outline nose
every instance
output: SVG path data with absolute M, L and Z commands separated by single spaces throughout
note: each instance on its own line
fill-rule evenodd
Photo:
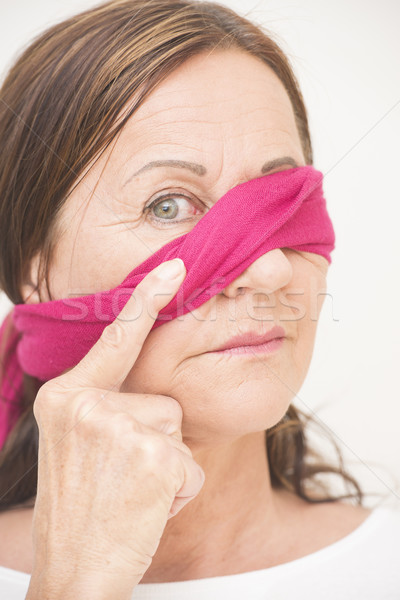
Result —
M 285 286 L 291 281 L 293 274 L 292 264 L 282 250 L 278 248 L 270 251 L 261 256 L 248 266 L 249 267 L 220 292 L 231 299 L 243 293 L 248 289 L 256 289 L 259 291 L 263 291 L 267 294 L 271 294 Z

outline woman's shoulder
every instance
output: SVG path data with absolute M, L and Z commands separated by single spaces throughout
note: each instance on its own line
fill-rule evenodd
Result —
M 346 549 L 359 543 L 363 543 L 375 545 L 384 544 L 387 537 L 393 532 L 397 532 L 395 543 L 400 553 L 400 509 L 383 504 L 368 508 L 364 506 L 350 504 L 346 501 L 308 502 L 292 496 L 287 503 L 286 518 L 288 530 L 287 539 L 291 539 L 290 548 L 290 555 L 286 554 L 283 563 L 323 551 L 328 548 L 338 553 L 346 553 Z
M 311 510 L 310 515 L 313 520 L 320 519 L 320 523 L 328 529 L 330 524 L 335 528 L 338 533 L 341 531 L 345 534 L 357 529 L 364 524 L 372 525 L 379 521 L 381 526 L 384 523 L 400 527 L 400 505 L 380 503 L 372 507 L 368 507 L 359 505 L 352 505 L 342 501 L 336 501 L 331 503 L 321 504 Z
M 334 501 L 336 502 L 322 503 L 307 507 L 302 518 L 309 519 L 309 530 L 314 532 L 316 541 L 318 538 L 318 531 L 324 538 L 325 545 L 331 544 L 345 537 L 357 529 L 372 516 L 373 509 L 358 505 L 354 506 L 341 501 Z
M 356 557 L 360 565 L 372 560 L 372 557 L 382 565 L 385 561 L 390 569 L 390 556 L 400 556 L 400 506 L 396 506 L 382 503 L 371 508 L 350 505 L 343 502 L 335 502 L 326 506 L 322 505 L 310 510 L 307 524 L 308 530 L 312 532 L 316 547 L 310 553 L 322 551 L 318 558 L 325 560 L 335 558 L 341 560 L 347 556 L 351 559 Z

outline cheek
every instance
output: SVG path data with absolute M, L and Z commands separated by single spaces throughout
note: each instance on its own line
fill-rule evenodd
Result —
M 302 260 L 299 264 L 299 268 L 295 271 L 296 275 L 295 280 L 291 282 L 300 294 L 296 297 L 297 310 L 294 318 L 293 329 L 295 333 L 295 342 L 293 346 L 293 359 L 301 379 L 305 378 L 313 353 L 319 317 L 325 298 L 327 286 L 326 277 L 326 266 L 320 262 L 316 264 L 308 260 Z
M 313 269 L 310 285 L 308 287 L 308 291 L 309 319 L 312 323 L 316 327 L 326 296 L 327 286 L 326 274 L 319 269 Z
M 301 328 L 314 330 L 319 317 L 326 294 L 327 288 L 327 281 L 326 277 L 329 263 L 324 257 L 311 253 L 297 253 L 292 256 L 293 276 L 288 288 L 283 291 L 288 293 L 288 297 L 294 301 L 290 303 L 296 306 L 295 315 L 295 319 Z
M 122 391 L 133 393 L 139 393 L 171 395 L 171 391 L 182 376 L 184 360 L 186 356 L 185 351 L 187 344 L 187 332 L 183 337 L 177 319 L 164 324 L 148 334 L 137 359 L 123 385 Z

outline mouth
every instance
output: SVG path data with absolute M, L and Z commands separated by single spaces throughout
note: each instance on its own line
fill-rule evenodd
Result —
M 232 338 L 215 350 L 213 352 L 221 354 L 265 354 L 271 353 L 281 348 L 286 338 L 285 330 L 282 327 L 276 326 L 264 334 L 260 335 L 254 332 L 248 332 L 242 335 L 236 336 Z
M 279 349 L 282 345 L 285 339 L 286 338 L 280 337 L 282 338 L 276 338 L 266 343 L 257 345 L 241 346 L 225 349 L 226 350 L 215 351 L 215 353 L 220 354 L 246 354 L 250 355 L 259 354 L 269 354 Z

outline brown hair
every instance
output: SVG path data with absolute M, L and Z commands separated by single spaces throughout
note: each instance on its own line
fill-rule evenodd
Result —
M 0 138 L 3 144 L 0 159 L 0 285 L 13 303 L 22 303 L 21 286 L 27 279 L 31 260 L 40 252 L 39 281 L 44 281 L 51 300 L 48 278 L 57 215 L 80 176 L 105 149 L 152 90 L 176 67 L 199 52 L 239 48 L 264 61 L 278 76 L 290 98 L 301 140 L 306 164 L 314 163 L 306 110 L 298 83 L 287 58 L 268 32 L 219 3 L 184 0 L 117 0 L 99 5 L 52 27 L 41 35 L 24 51 L 6 77 L 0 93 Z M 363 494 L 354 478 L 344 471 L 341 457 L 339 468 L 328 464 L 307 446 L 306 423 L 308 418 L 292 405 L 281 422 L 265 433 L 272 485 L 285 488 L 311 502 L 331 501 L 344 498 L 356 498 L 361 505 Z M 25 374 L 23 397 L 19 399 L 22 413 L 0 453 L 0 511 L 34 499 L 36 493 L 38 432 L 32 408 L 40 382 Z M 336 497 L 314 477 L 320 473 L 338 474 L 343 482 L 353 487 L 353 493 Z M 116 120 L 134 96 L 136 101 L 122 119 Z M 311 485 L 324 491 L 315 496 Z

